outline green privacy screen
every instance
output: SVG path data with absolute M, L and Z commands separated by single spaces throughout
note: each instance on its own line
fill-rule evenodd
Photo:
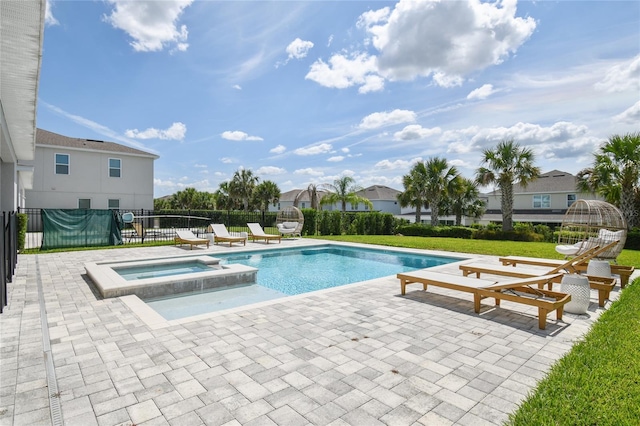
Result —
M 110 246 L 123 244 L 122 240 L 117 213 L 111 210 L 60 209 L 42 209 L 43 234 L 42 249 L 73 247 Z

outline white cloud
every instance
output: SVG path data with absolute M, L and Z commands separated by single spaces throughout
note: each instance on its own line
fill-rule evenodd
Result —
M 630 124 L 636 124 L 640 122 L 640 100 L 632 106 L 627 109 L 621 113 L 613 117 L 614 121 L 619 122 Z
M 288 59 L 301 59 L 307 56 L 308 52 L 315 45 L 310 41 L 304 41 L 299 38 L 297 38 L 287 46 L 286 51 L 288 54 Z
M 332 162 L 339 162 L 343 161 L 345 157 L 343 156 L 333 156 L 329 158 L 328 157 L 327 161 Z
M 302 156 L 315 155 L 319 154 L 328 153 L 332 151 L 332 145 L 325 143 L 320 144 L 308 147 L 299 148 L 293 151 L 296 154 Z
M 149 128 L 143 131 L 139 131 L 138 129 L 129 129 L 125 131 L 125 136 L 136 139 L 150 139 L 173 140 L 183 140 L 187 130 L 186 125 L 180 122 L 174 122 L 168 129 L 164 130 L 153 128 Z
M 416 118 L 416 113 L 412 111 L 396 109 L 390 112 L 381 112 L 373 113 L 363 118 L 358 128 L 369 130 L 391 125 L 410 122 L 415 122 Z
M 342 149 L 341 147 L 341 152 L 345 153 L 349 153 L 350 151 L 351 150 L 347 147 L 343 147 Z
M 334 36 L 335 35 L 331 34 L 328 39 L 327 46 L 328 47 L 330 47 L 333 41 L 334 37 Z
M 516 9 L 516 1 L 509 1 L 486 3 L 479 0 L 459 1 L 429 1 L 400 0 L 386 20 L 382 18 L 383 14 L 375 20 L 368 19 L 367 31 L 371 34 L 373 46 L 380 52 L 378 63 L 379 72 L 387 78 L 410 80 L 420 76 L 427 76 L 433 73 L 440 73 L 436 83 L 446 83 L 450 85 L 457 79 L 468 74 L 502 62 L 508 55 L 514 53 L 532 34 L 537 24 L 532 17 L 524 18 L 515 17 Z
M 235 162 L 235 160 L 231 158 L 227 157 L 223 157 L 219 159 L 221 160 L 220 161 L 225 164 L 231 164 Z
M 314 168 L 305 168 L 303 169 L 299 169 L 294 171 L 294 174 L 301 175 L 307 175 L 316 177 L 324 175 L 323 171 L 312 169 Z
M 467 95 L 467 99 L 472 100 L 477 99 L 482 100 L 480 99 L 485 99 L 489 96 L 495 92 L 493 85 L 489 84 L 485 84 L 482 86 L 472 91 Z
M 281 154 L 285 152 L 286 151 L 286 147 L 285 146 L 280 144 L 273 148 L 268 152 L 276 154 Z
M 51 10 L 51 6 L 52 2 L 51 0 L 47 0 L 46 2 L 45 15 L 45 23 L 48 27 L 49 26 L 59 25 L 59 21 L 54 17 Z
M 238 90 L 242 90 L 242 87 L 241 86 L 236 84 L 237 85 L 233 85 L 232 88 Z
M 120 0 L 108 0 L 114 7 L 110 15 L 106 15 L 102 18 L 115 28 L 125 31 L 133 40 L 130 44 L 135 51 L 160 51 L 169 45 L 174 50 L 185 51 L 188 47 L 187 41 L 188 35 L 187 27 L 183 24 L 178 30 L 176 23 L 185 9 L 190 6 L 193 0 L 136 1 Z
M 320 59 L 315 62 L 311 67 L 305 78 L 313 81 L 325 87 L 342 89 L 357 85 L 362 85 L 365 87 L 361 93 L 379 90 L 383 88 L 383 80 L 376 76 L 377 69 L 376 62 L 376 58 L 365 53 L 355 53 L 350 57 L 340 54 L 336 54 L 331 57 L 328 64 Z
M 391 161 L 387 159 L 380 161 L 374 165 L 374 170 L 388 170 L 405 169 L 409 169 L 417 162 L 423 161 L 421 157 L 417 157 L 407 161 L 405 160 L 399 160 Z
M 356 24 L 358 28 L 368 28 L 375 24 L 388 19 L 390 12 L 390 7 L 385 7 L 378 10 L 370 10 L 363 13 L 359 18 Z
M 286 170 L 285 169 L 273 166 L 264 166 L 259 168 L 256 172 L 259 175 L 278 175 L 285 174 Z
M 221 137 L 224 139 L 234 141 L 262 141 L 263 138 L 256 136 L 251 136 L 244 132 L 240 131 L 226 131 L 221 134 Z
M 420 125 L 409 125 L 400 131 L 394 133 L 394 140 L 402 141 L 410 140 L 414 140 L 423 139 L 433 135 L 439 134 L 443 131 L 439 127 L 431 128 L 424 128 Z
M 595 84 L 595 89 L 611 93 L 616 92 L 620 92 L 630 90 L 640 90 L 640 54 L 634 58 L 611 67 L 603 80 Z

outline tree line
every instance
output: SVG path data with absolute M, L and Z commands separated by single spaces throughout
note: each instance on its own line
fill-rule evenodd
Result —
M 505 232 L 513 230 L 513 215 L 514 185 L 525 187 L 539 176 L 542 171 L 535 164 L 534 152 L 511 139 L 501 140 L 495 147 L 482 150 L 480 166 L 476 171 L 474 179 L 465 178 L 443 158 L 435 157 L 414 164 L 410 170 L 402 179 L 404 190 L 397 196 L 401 207 L 413 206 L 416 210 L 415 223 L 421 223 L 422 209 L 430 209 L 430 225 L 437 226 L 440 215 L 455 215 L 456 225 L 460 225 L 462 216 L 481 218 L 486 209 L 480 197 L 479 186 L 496 185 L 501 194 L 502 228 Z M 611 136 L 594 154 L 593 165 L 578 172 L 577 191 L 598 193 L 607 201 L 620 209 L 630 229 L 637 226 L 640 203 L 640 133 Z M 216 193 L 202 192 L 190 187 L 169 197 L 154 200 L 154 210 L 170 209 L 195 210 L 201 209 L 267 211 L 270 204 L 277 205 L 281 192 L 277 184 L 269 180 L 261 181 L 251 170 L 241 169 L 235 172 L 232 179 L 221 183 Z M 348 202 L 353 205 L 362 203 L 372 209 L 372 202 L 356 193 L 362 189 L 351 176 L 342 176 L 327 184 L 311 184 L 294 198 L 294 206 L 304 194 L 308 194 L 313 209 L 320 209 L 326 205 L 337 205 L 344 213 Z

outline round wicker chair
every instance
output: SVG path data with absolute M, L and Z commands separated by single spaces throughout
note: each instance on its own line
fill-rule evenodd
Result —
M 304 225 L 304 215 L 298 207 L 288 206 L 278 212 L 276 219 L 276 226 L 282 235 L 300 236 Z
M 600 259 L 615 260 L 624 247 L 627 235 L 627 225 L 620 210 L 611 204 L 600 200 L 587 200 L 581 199 L 574 202 L 565 213 L 558 238 L 558 245 L 555 250 L 567 257 L 577 255 L 595 246 L 601 247 L 614 241 L 619 241 L 616 245 L 597 256 Z

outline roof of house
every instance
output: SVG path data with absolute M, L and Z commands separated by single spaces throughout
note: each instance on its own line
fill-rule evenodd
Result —
M 557 170 L 553 170 L 537 176 L 539 177 L 532 181 L 525 187 L 518 185 L 514 185 L 514 194 L 525 193 L 539 193 L 562 192 L 576 192 L 577 177 L 570 173 Z M 495 195 L 501 192 L 497 189 L 489 193 L 489 195 Z
M 279 202 L 293 202 L 298 194 L 300 194 L 299 202 L 310 202 L 310 197 L 308 191 L 305 189 L 294 189 L 280 194 Z M 318 190 L 317 193 L 320 200 L 327 194 L 327 191 Z
M 56 146 L 74 149 L 91 150 L 127 154 L 157 158 L 157 155 L 123 145 L 117 143 L 90 139 L 74 138 L 69 137 L 41 129 L 37 129 L 36 136 L 36 145 L 45 145 Z
M 372 201 L 375 200 L 390 200 L 397 201 L 397 194 L 402 192 L 389 187 L 381 185 L 372 185 L 372 186 L 365 188 L 362 190 L 357 192 L 357 195 L 364 197 Z

